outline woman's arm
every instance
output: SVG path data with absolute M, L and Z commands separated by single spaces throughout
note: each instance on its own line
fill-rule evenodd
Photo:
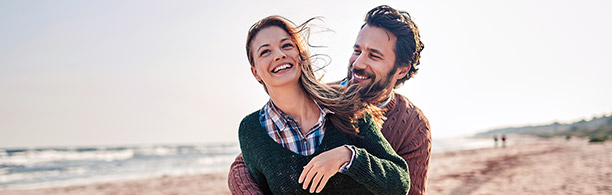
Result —
M 342 174 L 348 175 L 374 193 L 379 194 L 406 194 L 410 188 L 410 178 L 407 164 L 400 156 L 395 153 L 390 145 L 378 130 L 374 128 L 375 126 L 369 115 L 360 124 L 360 134 L 364 138 L 357 138 L 354 146 L 355 152 L 355 157 L 350 168 Z M 342 146 L 337 148 L 327 151 L 312 159 L 305 168 L 300 177 L 300 182 L 305 181 L 303 185 L 305 190 L 311 182 L 311 192 L 315 191 L 319 192 L 325 185 L 328 179 L 336 173 L 341 165 L 351 159 L 349 154 L 347 158 L 346 152 L 350 152 L 346 147 Z M 318 189 L 316 184 L 319 184 Z
M 339 171 L 340 167 L 351 159 L 351 151 L 344 146 L 340 146 L 330 150 L 323 152 L 312 159 L 304 168 L 298 180 L 299 183 L 302 183 L 302 187 L 305 191 L 310 184 L 310 193 L 319 193 L 325 186 L 328 180 Z
M 344 174 L 349 175 L 358 182 L 366 186 L 372 192 L 378 194 L 407 194 L 410 188 L 410 179 L 408 166 L 404 160 L 395 152 L 379 130 L 371 127 L 375 127 L 374 123 L 369 114 L 360 126 L 360 134 L 364 137 L 361 139 L 357 139 L 355 143 L 355 158 L 352 165 Z

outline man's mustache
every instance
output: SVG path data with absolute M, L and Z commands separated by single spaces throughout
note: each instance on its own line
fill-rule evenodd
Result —
M 366 86 L 360 88 L 359 93 L 363 100 L 370 103 L 380 103 L 384 101 L 383 96 L 388 93 L 388 90 L 393 90 L 393 86 L 390 85 L 391 79 L 390 81 L 391 75 L 396 71 L 391 71 L 387 77 L 381 77 L 385 80 L 377 80 L 375 74 L 366 71 L 362 69 L 357 69 L 350 67 L 349 77 L 347 78 L 350 82 L 353 74 L 365 75 L 369 77 L 371 82 Z
M 351 68 L 351 72 L 357 74 L 362 75 L 366 75 L 366 76 L 371 78 L 371 81 L 374 81 L 376 79 L 376 75 L 372 73 L 366 72 L 365 70 L 361 69 L 359 69 Z

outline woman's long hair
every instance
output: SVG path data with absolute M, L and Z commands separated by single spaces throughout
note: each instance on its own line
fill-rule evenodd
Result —
M 370 113 L 379 130 L 381 128 L 384 118 L 381 109 L 376 106 L 370 104 L 367 102 L 377 102 L 379 97 L 363 97 L 359 95 L 360 87 L 354 83 L 346 86 L 336 85 L 330 85 L 322 83 L 316 77 L 313 71 L 311 57 L 317 56 L 310 56 L 307 48 L 310 31 L 308 24 L 318 18 L 311 18 L 302 24 L 297 26 L 289 20 L 280 16 L 269 16 L 255 23 L 249 30 L 246 43 L 246 50 L 249 63 L 254 66 L 253 54 L 251 50 L 251 43 L 253 39 L 262 29 L 273 26 L 279 27 L 288 33 L 295 43 L 299 52 L 301 73 L 299 82 L 305 92 L 320 105 L 329 109 L 333 112 L 328 118 L 337 129 L 349 135 L 357 135 L 359 129 L 356 124 L 358 119 L 364 118 L 366 113 Z M 261 82 L 265 89 L 267 93 L 265 83 Z

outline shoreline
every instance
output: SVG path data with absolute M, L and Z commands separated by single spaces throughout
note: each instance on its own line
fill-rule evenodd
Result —
M 569 141 L 557 138 L 544 139 L 529 137 L 510 137 L 508 147 L 493 147 L 468 150 L 452 151 L 432 154 L 427 189 L 427 194 L 510 194 L 518 192 L 529 194 L 612 194 L 612 143 L 608 142 L 596 144 L 589 144 L 587 140 L 575 138 Z M 173 176 L 165 176 L 153 178 L 69 186 L 31 189 L 8 189 L 0 190 L 0 194 L 230 194 L 227 184 L 227 171 L 221 172 L 193 175 Z

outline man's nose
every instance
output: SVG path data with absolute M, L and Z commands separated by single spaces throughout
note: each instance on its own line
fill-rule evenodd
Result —
M 282 50 L 278 50 L 277 54 L 275 58 L 275 61 L 278 61 L 286 58 L 286 55 Z
M 366 69 L 367 65 L 364 61 L 363 56 L 365 55 L 361 54 L 355 59 L 355 60 L 352 65 L 354 67 L 352 68 L 359 69 Z

